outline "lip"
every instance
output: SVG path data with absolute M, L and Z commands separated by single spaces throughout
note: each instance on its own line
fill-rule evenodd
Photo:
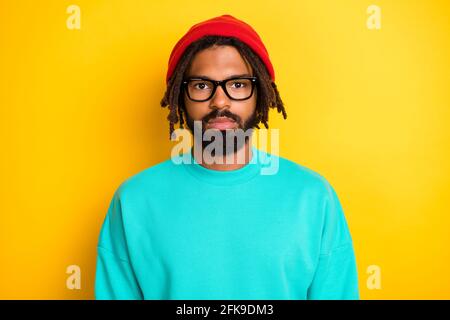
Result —
M 221 130 L 226 129 L 231 129 L 236 127 L 236 122 L 233 120 L 229 118 L 225 117 L 219 117 L 213 119 L 208 122 L 208 126 L 209 128 L 213 128 Z

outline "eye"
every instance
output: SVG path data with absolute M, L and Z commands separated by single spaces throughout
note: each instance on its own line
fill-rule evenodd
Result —
M 206 84 L 204 83 L 198 83 L 194 86 L 196 86 L 196 88 L 200 89 L 204 89 L 206 86 Z
M 194 89 L 202 90 L 207 89 L 211 88 L 209 86 L 209 83 L 205 82 L 195 81 L 190 84 Z
M 238 89 L 242 88 L 246 86 L 246 83 L 241 81 L 233 81 L 231 85 L 234 86 L 232 85 L 236 85 L 235 88 Z

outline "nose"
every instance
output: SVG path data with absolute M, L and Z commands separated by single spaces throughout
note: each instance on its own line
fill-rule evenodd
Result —
M 221 86 L 218 86 L 210 102 L 210 107 L 213 108 L 213 107 L 221 109 L 228 106 L 229 108 L 230 104 L 230 100 L 226 94 Z

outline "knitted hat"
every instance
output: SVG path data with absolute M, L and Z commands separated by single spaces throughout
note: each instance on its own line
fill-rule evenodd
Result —
M 250 47 L 261 59 L 265 65 L 268 72 L 272 80 L 275 81 L 275 75 L 274 70 L 269 58 L 268 52 L 259 36 L 253 28 L 249 24 L 237 19 L 230 15 L 226 14 L 221 16 L 215 17 L 198 23 L 192 26 L 188 31 L 175 45 L 171 52 L 168 65 L 168 69 L 166 77 L 166 82 L 167 84 L 186 48 L 192 43 L 206 35 L 215 35 L 235 37 Z

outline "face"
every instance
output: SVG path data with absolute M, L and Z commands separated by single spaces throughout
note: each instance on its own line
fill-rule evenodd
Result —
M 244 130 L 244 131 L 255 126 L 256 107 L 257 97 L 257 86 L 255 86 L 252 96 L 248 100 L 237 101 L 229 98 L 219 85 L 210 100 L 202 102 L 197 102 L 190 100 L 185 91 L 183 92 L 185 105 L 187 113 L 187 126 L 193 133 L 194 121 L 197 120 L 202 121 L 202 134 L 206 129 L 220 130 L 225 137 L 225 131 L 239 128 Z M 186 73 L 185 78 L 192 77 L 206 77 L 215 80 L 223 80 L 238 75 L 254 76 L 251 66 L 239 53 L 237 49 L 231 46 L 214 46 L 196 53 Z M 223 122 L 217 121 L 218 117 Z

